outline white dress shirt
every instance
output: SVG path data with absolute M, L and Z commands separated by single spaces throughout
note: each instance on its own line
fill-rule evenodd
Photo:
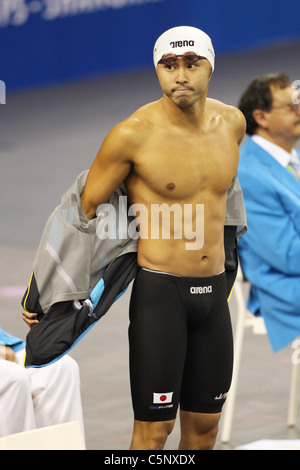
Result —
M 281 147 L 262 137 L 258 135 L 255 135 L 251 137 L 253 141 L 263 148 L 265 150 L 274 158 L 285 168 L 290 164 L 294 170 L 298 175 L 300 171 L 300 164 L 298 156 L 296 150 L 293 148 L 291 153 L 288 152 Z

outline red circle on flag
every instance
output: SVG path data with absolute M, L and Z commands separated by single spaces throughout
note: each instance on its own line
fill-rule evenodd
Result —
M 168 398 L 167 397 L 166 395 L 161 395 L 160 400 L 160 401 L 164 401 Z

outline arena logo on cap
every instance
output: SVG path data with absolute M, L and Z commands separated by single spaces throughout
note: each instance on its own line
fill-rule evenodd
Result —
M 172 41 L 170 44 L 170 45 L 172 48 L 183 47 L 191 46 L 192 47 L 195 45 L 194 40 L 185 40 L 181 41 Z

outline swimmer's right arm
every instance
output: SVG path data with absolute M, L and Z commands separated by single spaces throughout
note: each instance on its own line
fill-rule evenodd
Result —
M 88 174 L 85 188 L 81 196 L 81 206 L 87 217 L 91 219 L 96 216 L 97 207 L 108 200 L 117 187 L 122 183 L 128 175 L 132 166 L 132 150 L 134 142 L 134 136 L 131 127 L 122 123 L 112 129 L 104 141 L 94 161 Z

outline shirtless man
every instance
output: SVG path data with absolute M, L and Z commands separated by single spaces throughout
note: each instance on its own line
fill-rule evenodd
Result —
M 207 35 L 196 28 L 178 27 L 167 31 L 157 40 L 154 51 L 154 60 L 157 75 L 163 94 L 162 98 L 139 109 L 112 129 L 104 141 L 91 167 L 81 199 L 82 208 L 89 218 L 93 218 L 99 205 L 107 201 L 117 186 L 124 180 L 131 204 L 138 204 L 147 209 L 139 214 L 139 226 L 144 229 L 139 240 L 138 255 L 139 272 L 135 280 L 131 299 L 129 336 L 131 388 L 135 420 L 131 449 L 163 449 L 168 436 L 173 428 L 178 405 L 180 402 L 181 435 L 179 449 L 212 449 L 215 443 L 222 407 L 231 382 L 232 366 L 232 333 L 227 301 L 223 235 L 227 192 L 237 174 L 240 143 L 245 133 L 245 120 L 239 110 L 207 97 L 208 86 L 214 67 L 214 53 L 211 41 Z M 164 224 L 153 218 L 151 210 L 155 204 L 165 204 L 169 207 L 176 203 L 182 210 L 171 219 L 170 236 L 164 238 Z M 205 229 L 199 243 L 195 244 L 185 235 L 200 227 Z M 179 216 L 184 227 L 181 236 L 175 231 Z M 191 217 L 183 217 L 186 207 L 190 210 Z M 158 228 L 159 236 L 150 236 Z M 204 224 L 198 223 L 202 216 Z

